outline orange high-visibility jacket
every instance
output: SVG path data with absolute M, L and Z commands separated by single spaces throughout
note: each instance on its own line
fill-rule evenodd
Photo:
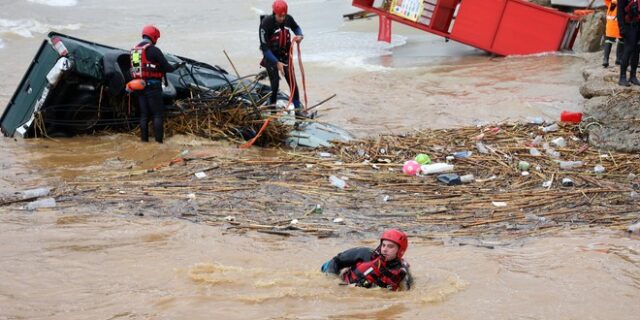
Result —
M 620 38 L 620 36 L 617 18 L 617 12 L 618 8 L 611 10 L 611 5 L 616 4 L 617 0 L 604 0 L 605 4 L 607 8 L 606 21 L 606 36 L 614 38 Z

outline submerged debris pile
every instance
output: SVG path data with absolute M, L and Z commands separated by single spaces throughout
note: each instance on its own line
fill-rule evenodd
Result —
M 638 211 L 640 180 L 635 176 L 640 170 L 640 156 L 590 149 L 576 125 L 505 124 L 444 130 L 422 130 L 409 135 L 390 135 L 343 144 L 321 151 L 282 151 L 270 156 L 230 152 L 223 156 L 193 150 L 156 169 L 113 173 L 71 182 L 64 192 L 72 201 L 103 206 L 117 205 L 123 211 L 146 215 L 177 216 L 195 221 L 244 230 L 254 229 L 288 236 L 300 231 L 325 236 L 355 232 L 378 232 L 381 228 L 393 226 L 408 230 L 413 236 L 430 238 L 459 237 L 493 238 L 520 237 L 578 227 L 605 226 L 621 230 L 640 219 Z M 402 164 L 420 153 L 428 154 L 433 162 L 448 163 L 449 175 L 474 176 L 457 185 L 435 174 L 408 176 L 402 172 Z
M 165 122 L 165 131 L 168 135 L 181 134 L 189 134 L 215 140 L 224 139 L 240 142 L 254 138 L 269 117 L 264 116 L 264 107 L 259 107 L 256 102 L 246 100 L 246 98 L 241 98 L 232 92 L 225 91 L 214 93 L 180 101 L 176 104 L 180 110 L 169 114 Z M 261 134 L 256 144 L 264 146 L 282 145 L 292 128 L 291 126 L 279 121 L 270 121 Z
M 282 112 L 276 112 L 279 108 L 264 104 L 271 94 L 255 88 L 258 83 L 257 79 L 252 82 L 231 85 L 214 90 L 204 87 L 193 86 L 190 97 L 177 100 L 165 111 L 164 131 L 167 136 L 178 134 L 188 134 L 214 140 L 225 139 L 240 143 L 254 138 L 260 132 L 259 138 L 252 142 L 261 146 L 277 146 L 283 144 L 294 127 L 285 121 L 273 121 L 287 115 Z M 139 117 L 134 102 L 137 96 L 131 95 L 117 102 L 105 103 L 101 97 L 98 101 L 80 105 L 49 105 L 46 109 L 35 113 L 34 132 L 35 137 L 49 137 L 68 136 L 75 134 L 111 135 L 118 132 L 127 132 L 139 136 Z M 58 119 L 57 114 L 67 114 L 73 113 L 72 120 Z

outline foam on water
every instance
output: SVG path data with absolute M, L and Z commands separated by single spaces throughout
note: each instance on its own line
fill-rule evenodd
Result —
M 52 30 L 76 30 L 80 28 L 80 24 L 56 25 L 45 24 L 33 19 L 26 19 L 14 20 L 0 19 L 0 35 L 17 35 L 21 37 L 28 38 L 33 37 L 35 33 L 45 34 Z
M 316 34 L 312 37 L 305 39 L 303 57 L 303 62 L 311 62 L 324 64 L 335 67 L 364 69 L 367 71 L 382 71 L 391 70 L 392 68 L 376 64 L 366 63 L 369 59 L 392 54 L 391 49 L 406 44 L 407 37 L 399 35 L 394 35 L 392 43 L 390 44 L 378 42 L 375 34 L 371 33 L 347 32 L 328 32 Z
M 30 2 L 49 6 L 60 7 L 67 7 L 76 6 L 78 2 L 77 0 L 27 0 Z
M 256 15 L 261 16 L 261 15 L 265 15 L 268 13 L 266 12 L 262 9 L 261 9 L 253 6 L 250 8 Z

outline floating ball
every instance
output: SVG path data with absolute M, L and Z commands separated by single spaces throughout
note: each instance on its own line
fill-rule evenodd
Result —
M 430 157 L 426 154 L 419 154 L 415 157 L 415 161 L 422 165 L 426 164 L 430 164 L 431 162 L 431 161 Z
M 403 166 L 403 173 L 404 173 L 409 176 L 414 176 L 419 172 L 420 168 L 420 164 L 417 162 L 413 160 L 409 160 L 408 162 L 407 160 Z

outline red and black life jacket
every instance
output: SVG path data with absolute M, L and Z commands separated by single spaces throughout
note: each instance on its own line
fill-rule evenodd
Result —
M 625 22 L 628 23 L 636 23 L 640 22 L 640 14 L 638 0 L 629 0 L 629 1 L 625 8 Z
M 367 262 L 360 262 L 353 268 L 343 275 L 343 279 L 346 283 L 369 288 L 375 286 L 389 289 L 393 291 L 397 291 L 407 272 L 407 271 L 404 261 L 393 261 L 393 263 L 388 263 L 379 257 L 376 258 Z
M 164 74 L 160 69 L 160 67 L 147 59 L 146 49 L 153 44 L 150 43 L 145 43 L 135 47 L 131 49 L 131 67 L 130 71 L 132 78 L 137 79 L 161 79 Z
M 280 59 L 288 60 L 289 53 L 291 45 L 291 36 L 290 32 L 286 27 L 282 26 L 283 27 L 277 28 L 269 40 L 269 47 L 274 54 Z

